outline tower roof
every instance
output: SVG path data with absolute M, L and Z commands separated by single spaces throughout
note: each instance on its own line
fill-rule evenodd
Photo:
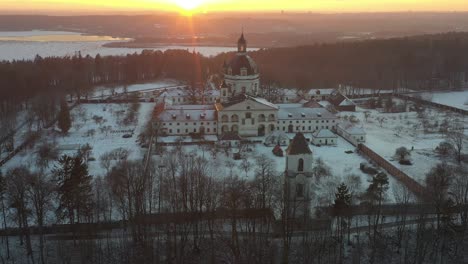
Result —
M 290 155 L 310 154 L 312 154 L 312 152 L 308 145 L 308 143 L 305 137 L 302 133 L 297 133 L 288 147 L 286 151 L 287 154 Z
M 244 36 L 243 31 L 238 41 L 239 44 L 246 44 L 246 40 Z

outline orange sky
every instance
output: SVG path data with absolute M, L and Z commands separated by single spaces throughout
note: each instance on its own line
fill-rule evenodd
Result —
M 193 12 L 238 11 L 276 11 L 280 10 L 293 11 L 334 12 L 380 12 L 403 11 L 468 11 L 468 0 L 288 0 L 178 0 L 113 0 L 109 1 L 103 0 L 0 0 L 0 12 L 48 12 L 56 14 L 63 14 L 81 12 L 100 12 L 104 11 L 113 12 L 154 11 L 181 11 L 185 5 L 188 8 L 192 8 L 194 2 L 199 3 Z

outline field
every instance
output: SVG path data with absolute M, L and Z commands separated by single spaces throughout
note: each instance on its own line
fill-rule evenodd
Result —
M 434 165 L 444 161 L 449 163 L 455 165 L 456 161 L 453 157 L 441 156 L 435 151 L 436 147 L 442 142 L 447 140 L 447 136 L 440 132 L 440 127 L 445 119 L 451 124 L 456 121 L 466 124 L 467 118 L 450 112 L 444 112 L 431 108 L 426 109 L 424 118 L 420 118 L 416 112 L 394 113 L 381 113 L 375 110 L 369 110 L 359 108 L 357 113 L 340 113 L 341 117 L 355 115 L 360 125 L 364 127 L 367 134 L 366 145 L 406 173 L 420 183 L 425 185 L 425 176 Z M 411 151 L 411 160 L 414 165 L 401 165 L 395 157 L 395 150 L 400 147 L 405 147 Z M 427 119 L 430 129 L 424 129 L 423 121 Z M 364 111 L 369 111 L 370 115 L 367 121 L 365 120 Z M 465 139 L 464 150 L 465 154 L 468 149 L 468 143 Z M 378 120 L 384 118 L 381 126 Z
M 449 106 L 465 110 L 468 110 L 468 90 L 463 91 L 440 92 L 429 93 L 425 93 L 417 94 L 415 95 L 420 95 L 422 99 L 436 103 Z
M 99 159 L 102 154 L 118 148 L 123 148 L 130 151 L 129 159 L 141 159 L 145 150 L 141 148 L 137 142 L 138 136 L 150 118 L 155 104 L 153 103 L 141 103 L 134 121 L 128 124 L 124 124 L 123 120 L 126 116 L 129 110 L 129 104 L 83 104 L 73 109 L 71 113 L 73 119 L 73 123 L 72 127 L 67 135 L 62 135 L 56 127 L 45 131 L 40 143 L 47 142 L 55 145 L 62 154 L 74 155 L 82 145 L 88 144 L 93 147 L 91 157 L 96 160 L 89 162 L 90 175 L 103 175 L 104 170 L 99 163 Z M 29 165 L 35 169 L 36 154 L 39 144 L 32 149 L 28 149 L 21 152 L 8 162 L 4 167 L 6 169 L 20 165 Z M 122 138 L 126 134 L 133 135 L 129 138 Z M 54 165 L 50 165 L 48 169 L 51 170 Z

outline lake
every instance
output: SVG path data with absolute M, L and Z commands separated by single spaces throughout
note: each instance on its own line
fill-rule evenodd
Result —
M 124 55 L 142 51 L 149 48 L 117 48 L 103 47 L 104 44 L 112 42 L 119 42 L 127 40 L 125 39 L 108 36 L 101 36 L 83 35 L 79 33 L 72 32 L 52 31 L 22 31 L 18 32 L 0 32 L 0 60 L 11 60 L 33 59 L 38 53 L 41 57 L 58 56 L 71 56 L 79 52 L 84 56 L 89 55 L 95 57 L 98 53 L 102 56 L 113 55 Z M 178 46 L 162 46 L 157 48 L 150 48 L 152 50 L 184 49 L 190 51 L 194 50 L 205 56 L 213 56 L 225 52 L 235 51 L 234 47 L 216 47 L 200 46 L 196 47 Z

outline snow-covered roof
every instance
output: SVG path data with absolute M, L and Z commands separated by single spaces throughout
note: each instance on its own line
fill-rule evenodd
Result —
M 337 126 L 348 133 L 348 134 L 355 135 L 365 135 L 366 133 L 363 127 L 358 127 L 348 121 L 344 121 L 346 122 L 339 123 Z
M 340 106 L 350 106 L 355 105 L 350 99 L 346 99 L 342 101 L 339 105 Z
M 337 138 L 337 135 L 333 133 L 333 132 L 328 129 L 322 129 L 312 134 L 313 137 L 318 138 Z
M 215 110 L 214 105 L 209 104 L 207 105 L 176 105 L 166 106 L 166 110 L 183 110 L 187 111 L 192 110 Z
M 277 90 L 278 94 L 286 96 L 297 96 L 297 90 L 294 89 L 280 88 L 278 89 Z
M 314 96 L 317 95 L 328 95 L 332 94 L 335 89 L 333 88 L 326 88 L 322 89 L 313 89 L 309 90 L 308 95 Z
M 279 109 L 294 108 L 299 108 L 303 106 L 302 104 L 298 103 L 290 103 L 288 104 L 275 104 L 277 105 Z
M 325 118 L 329 119 L 332 118 L 336 118 L 336 116 L 335 115 L 324 108 L 313 108 L 301 107 L 299 108 L 280 108 L 278 112 L 278 119 L 281 120 L 303 120 L 316 119 Z
M 251 99 L 261 104 L 263 104 L 270 107 L 277 109 L 278 109 L 278 106 L 270 102 L 265 99 L 257 97 L 251 97 Z
M 323 107 L 326 107 L 330 105 L 331 103 L 328 101 L 320 101 L 317 103 Z
M 216 121 L 216 111 L 214 110 L 196 110 L 190 109 L 192 110 L 166 110 L 162 112 L 159 116 L 159 120 L 164 122 L 177 121 L 183 122 L 200 121 Z

